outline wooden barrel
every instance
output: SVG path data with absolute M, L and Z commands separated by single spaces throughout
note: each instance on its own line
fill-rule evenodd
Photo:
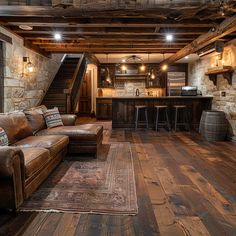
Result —
M 203 111 L 200 122 L 199 132 L 201 133 L 202 137 L 208 141 L 222 141 L 226 139 L 228 128 L 228 122 L 226 118 L 225 113 L 222 111 L 206 110 L 208 111 Z

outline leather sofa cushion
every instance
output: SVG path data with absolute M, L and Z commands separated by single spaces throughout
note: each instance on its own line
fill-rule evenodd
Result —
M 30 177 L 31 176 L 37 171 L 43 168 L 43 167 L 50 159 L 50 151 L 44 148 L 22 148 L 23 154 L 24 154 L 25 164 L 25 172 L 26 178 Z
M 68 137 L 63 135 L 48 135 L 46 136 L 31 136 L 24 139 L 14 144 L 16 146 L 22 148 L 28 148 L 39 147 L 48 149 L 50 152 L 51 156 L 55 156 L 64 148 L 68 145 L 69 141 Z
M 42 110 L 38 109 L 39 110 L 35 109 L 36 110 L 25 110 L 24 112 L 27 119 L 31 127 L 34 134 L 35 134 L 39 131 L 46 128 L 46 123 L 43 114 Z
M 27 137 L 33 135 L 32 129 L 31 128 L 24 113 L 20 111 L 15 111 L 17 112 L 5 113 L 1 113 L 0 116 L 0 127 L 2 127 L 5 131 L 7 135 L 9 141 L 9 145 L 13 144 L 18 141 Z
M 45 129 L 38 132 L 37 135 L 41 136 L 46 135 L 55 135 L 59 134 L 60 135 L 64 135 L 68 136 L 71 140 L 81 140 L 92 141 L 97 140 L 97 136 L 98 137 L 102 134 L 103 130 L 103 126 L 99 125 L 91 124 L 84 124 L 86 125 L 72 126 L 66 126 L 58 127 L 50 129 Z

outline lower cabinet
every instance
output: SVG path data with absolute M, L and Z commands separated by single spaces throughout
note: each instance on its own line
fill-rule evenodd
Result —
M 96 105 L 96 115 L 97 119 L 112 119 L 112 99 L 108 98 L 97 98 Z

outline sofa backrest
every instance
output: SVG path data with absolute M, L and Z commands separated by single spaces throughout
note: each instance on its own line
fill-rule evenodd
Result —
M 31 128 L 24 113 L 21 111 L 13 111 L 15 112 L 5 113 L 0 113 L 0 127 L 2 127 L 5 131 L 8 137 L 9 143 L 9 145 L 11 145 L 20 140 L 29 136 L 33 135 L 32 129 Z
M 33 133 L 36 134 L 37 132 L 46 128 L 46 123 L 43 115 L 43 111 L 47 110 L 46 106 L 42 105 L 40 106 L 35 107 L 25 110 L 24 111 L 24 112 L 29 123 L 31 128 L 32 128 Z

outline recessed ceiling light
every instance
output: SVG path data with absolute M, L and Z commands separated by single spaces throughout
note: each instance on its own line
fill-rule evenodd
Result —
M 20 29 L 29 31 L 33 29 L 33 27 L 28 25 L 19 25 L 19 27 Z
M 56 33 L 55 32 L 54 37 L 56 40 L 61 40 L 61 38 L 62 38 L 60 33 Z
M 167 34 L 166 37 L 167 42 L 168 41 L 172 41 L 173 39 L 173 35 L 171 34 Z

